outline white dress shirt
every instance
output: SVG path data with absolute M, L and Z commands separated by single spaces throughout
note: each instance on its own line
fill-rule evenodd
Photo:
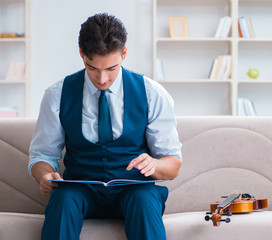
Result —
M 154 81 L 144 76 L 144 80 L 148 104 L 148 120 L 146 132 L 146 137 L 149 149 L 152 157 L 157 158 L 168 155 L 173 155 L 177 157 L 182 161 L 181 146 L 177 133 L 173 99 L 161 85 Z M 32 139 L 29 151 L 30 160 L 29 163 L 29 169 L 30 173 L 33 165 L 38 162 L 45 162 L 51 165 L 55 171 L 59 171 L 59 160 L 62 156 L 62 151 L 65 145 L 65 134 L 59 119 L 60 104 L 63 82 L 63 80 L 52 85 L 46 90 L 41 103 L 39 115 Z M 83 135 L 89 141 L 94 142 L 98 142 L 98 99 L 100 95 L 100 91 L 93 85 L 85 70 L 85 75 L 83 91 L 82 128 Z M 106 93 L 110 109 L 114 141 L 121 136 L 123 129 L 124 104 L 123 99 L 124 94 L 123 90 L 122 71 L 121 67 L 118 76 Z

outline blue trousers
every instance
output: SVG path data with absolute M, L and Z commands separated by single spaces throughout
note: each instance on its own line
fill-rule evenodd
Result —
M 79 240 L 80 233 L 83 223 L 83 219 L 106 218 L 117 218 L 124 219 L 126 233 L 128 240 L 166 240 L 165 230 L 162 218 L 168 193 L 168 189 L 165 187 L 148 184 L 131 185 L 119 187 L 107 187 L 93 185 L 77 184 L 73 184 L 65 183 L 60 185 L 52 191 L 45 213 L 45 219 L 42 231 L 42 240 Z

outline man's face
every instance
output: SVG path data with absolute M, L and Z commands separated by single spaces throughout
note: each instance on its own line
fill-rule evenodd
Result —
M 119 52 L 121 51 L 114 52 L 104 56 L 98 55 L 94 55 L 93 54 L 92 59 L 87 58 L 82 52 L 80 48 L 80 54 L 83 60 L 86 70 L 87 73 L 90 79 L 96 88 L 100 90 L 106 90 L 112 85 L 116 78 L 119 72 L 122 63 L 126 56 L 127 51 L 126 47 L 122 53 Z

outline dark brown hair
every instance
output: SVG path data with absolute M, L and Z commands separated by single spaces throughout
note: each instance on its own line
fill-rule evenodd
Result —
M 124 49 L 127 39 L 127 32 L 122 22 L 114 16 L 110 15 L 107 13 L 101 13 L 90 17 L 81 25 L 81 29 L 79 35 L 79 46 L 84 55 L 90 59 L 91 59 L 94 54 L 101 55 L 103 56 L 120 50 L 121 54 Z

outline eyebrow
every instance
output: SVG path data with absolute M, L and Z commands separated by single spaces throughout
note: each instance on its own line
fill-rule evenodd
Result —
M 97 68 L 87 63 L 86 64 L 87 66 L 94 69 L 98 69 Z M 109 67 L 105 69 L 110 69 L 114 68 L 120 64 L 115 64 L 117 65 L 114 65 L 110 67 Z

